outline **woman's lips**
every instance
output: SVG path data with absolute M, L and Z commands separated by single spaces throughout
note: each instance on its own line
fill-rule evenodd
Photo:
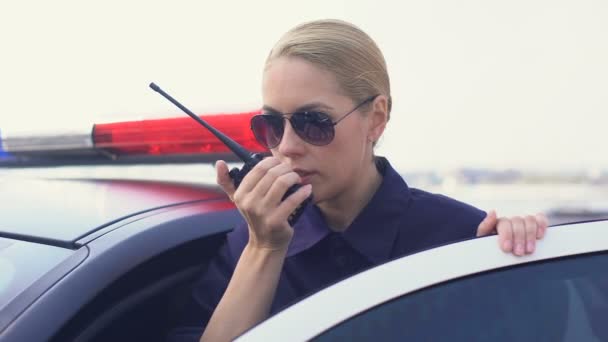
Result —
M 294 173 L 295 172 L 300 176 L 302 185 L 309 184 L 311 183 L 311 179 L 316 173 L 317 172 L 304 170 L 298 169 L 294 169 Z

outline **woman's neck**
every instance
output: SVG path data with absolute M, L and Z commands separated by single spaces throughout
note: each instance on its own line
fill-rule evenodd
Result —
M 358 181 L 352 186 L 337 196 L 331 199 L 317 204 L 323 214 L 328 225 L 334 231 L 343 231 L 347 229 L 365 206 L 367 205 L 379 187 L 382 181 L 382 177 L 376 167 L 374 162 L 371 162 L 357 174 Z

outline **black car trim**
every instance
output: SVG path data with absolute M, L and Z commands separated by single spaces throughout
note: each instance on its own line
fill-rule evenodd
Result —
M 74 246 L 82 246 L 114 230 L 132 223 L 146 218 L 152 216 L 164 213 L 168 211 L 181 209 L 182 208 L 186 208 L 200 203 L 219 202 L 225 201 L 225 197 L 221 197 L 217 198 L 213 198 L 186 202 L 160 207 L 153 211 L 145 211 L 137 215 L 131 215 L 124 219 L 111 224 L 107 224 L 100 228 L 87 234 L 84 234 L 73 241 Z M 129 218 L 133 218 L 132 220 L 128 220 Z M 144 214 L 150 214 L 148 215 L 142 215 Z
M 75 250 L 83 246 L 78 241 L 100 230 L 130 218 L 143 214 L 156 211 L 167 208 L 178 207 L 184 205 L 200 203 L 209 201 L 224 200 L 226 196 L 219 196 L 217 197 L 209 198 L 201 200 L 195 200 L 175 203 L 151 208 L 139 211 L 133 213 L 107 222 L 84 233 L 70 241 L 61 240 L 15 233 L 0 231 L 0 237 L 29 242 L 42 244 Z
M 83 246 L 100 237 L 115 230 L 121 227 L 126 226 L 140 220 L 153 216 L 165 213 L 170 211 L 175 210 L 186 207 L 192 203 L 187 203 L 168 207 L 162 208 L 125 219 L 113 224 L 106 226 L 91 233 L 73 242 L 78 246 Z
M 200 203 L 217 200 L 225 199 L 225 196 L 219 196 L 217 197 L 209 198 L 201 200 L 197 200 L 181 202 L 160 206 L 136 212 L 122 217 L 108 222 L 102 225 L 92 229 L 85 233 L 75 238 L 71 242 L 73 248 L 78 248 L 79 246 L 77 243 L 77 241 L 82 239 L 91 234 L 104 228 L 129 218 L 137 216 L 146 213 L 154 211 L 161 209 L 175 207 L 185 205 Z

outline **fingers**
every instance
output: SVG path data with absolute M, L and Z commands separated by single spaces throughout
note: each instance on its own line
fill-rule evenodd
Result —
M 235 188 L 232 179 L 229 175 L 228 166 L 223 160 L 218 160 L 215 165 L 217 174 L 216 179 L 218 184 L 229 197 L 232 200 L 234 200 L 234 196 Z
M 273 206 L 278 204 L 280 200 L 289 187 L 294 184 L 299 183 L 301 180 L 299 175 L 292 171 L 291 167 L 286 164 L 281 163 L 269 169 L 264 176 L 260 179 L 258 183 L 252 191 L 260 198 L 268 198 Z M 273 201 L 273 199 L 277 199 L 278 196 L 278 200 Z
M 523 217 L 502 218 L 498 220 L 497 229 L 499 236 L 499 242 L 501 249 L 505 252 L 511 252 L 518 256 L 534 253 L 536 248 L 536 240 L 544 237 L 548 224 L 547 218 L 542 214 L 538 214 L 534 216 L 530 215 Z
M 497 224 L 497 230 L 499 237 L 498 242 L 499 240 L 500 247 L 505 253 L 509 253 L 513 251 L 513 229 L 511 221 L 507 219 L 500 219 Z
M 245 176 L 237 189 L 235 189 L 228 173 L 228 168 L 223 161 L 217 162 L 218 182 L 232 198 L 239 210 L 245 218 L 258 240 L 275 240 L 271 237 L 277 232 L 283 232 L 288 226 L 288 218 L 291 214 L 311 193 L 311 186 L 300 188 L 282 203 L 282 199 L 289 188 L 301 181 L 301 177 L 286 163 L 281 163 L 279 159 L 274 157 L 268 157 L 256 164 Z
M 238 189 L 235 188 L 232 178 L 230 177 L 227 164 L 222 160 L 216 161 L 217 178 L 217 182 L 233 201 L 239 201 L 240 197 L 247 193 L 253 192 L 256 197 L 260 198 L 264 197 L 269 189 L 277 178 L 287 173 L 292 173 L 291 179 L 295 176 L 299 182 L 299 176 L 286 164 L 280 163 L 278 158 L 266 158 L 258 163 L 243 179 Z
M 312 193 L 312 184 L 306 184 L 298 189 L 297 191 L 286 198 L 278 207 L 276 212 L 279 217 L 289 217 L 293 211 L 295 211 L 298 206 Z
M 242 193 L 248 193 L 252 191 L 256 186 L 261 179 L 265 176 L 267 172 L 275 166 L 280 164 L 279 158 L 269 157 L 265 158 L 256 165 L 253 168 L 244 178 L 240 184 L 239 189 L 238 187 L 237 192 Z
M 269 205 L 276 206 L 281 202 L 282 198 L 290 187 L 300 182 L 300 178 L 298 174 L 294 172 L 289 172 L 275 179 L 272 185 L 268 191 L 265 197 Z
M 477 231 L 477 236 L 483 236 L 488 235 L 494 233 L 497 223 L 497 218 L 495 210 L 491 210 L 486 216 L 483 221 L 479 224 Z
M 537 239 L 541 239 L 545 236 L 548 226 L 548 220 L 546 216 L 542 213 L 535 214 L 535 218 L 537 222 L 538 228 L 537 233 L 536 235 Z
M 524 230 L 525 228 L 526 244 L 526 253 L 529 254 L 533 253 L 535 249 L 538 227 L 536 217 L 529 215 L 524 218 L 525 225 Z
M 526 239 L 526 235 L 525 222 L 521 217 L 512 217 L 511 221 L 513 229 L 513 238 L 514 246 L 513 253 L 518 256 L 521 256 L 525 254 Z

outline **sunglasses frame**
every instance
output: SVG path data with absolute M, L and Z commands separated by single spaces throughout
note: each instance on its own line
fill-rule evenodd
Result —
M 259 114 L 252 117 L 250 123 L 250 127 L 257 141 L 262 145 L 269 149 L 276 148 L 281 142 L 284 134 L 285 126 L 285 121 L 289 121 L 292 128 L 299 138 L 312 145 L 319 146 L 324 146 L 329 144 L 335 137 L 335 127 L 337 124 L 348 116 L 356 111 L 364 105 L 371 102 L 376 99 L 379 95 L 375 95 L 367 98 L 354 107 L 353 109 L 334 121 L 331 121 L 331 118 L 328 114 L 321 111 L 300 111 L 288 113 Z M 327 129 L 331 130 L 331 137 L 329 141 L 320 143 L 316 143 L 307 137 L 304 132 L 302 132 L 295 127 L 293 120 L 295 115 L 306 115 L 311 113 L 321 114 L 327 118 L 326 121 L 322 120 L 317 120 L 322 124 L 327 125 Z M 263 142 L 264 139 L 260 139 L 253 128 L 254 124 L 253 123 L 257 117 L 269 117 L 267 116 L 280 117 L 283 119 L 283 123 L 281 135 L 275 146 L 270 146 Z

